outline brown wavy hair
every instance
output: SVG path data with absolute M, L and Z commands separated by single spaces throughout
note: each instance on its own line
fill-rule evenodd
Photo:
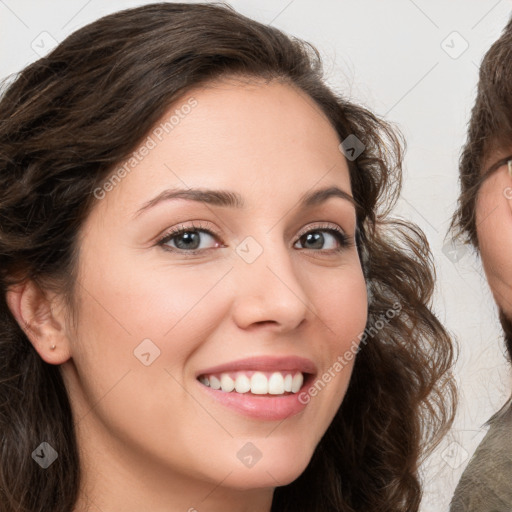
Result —
M 476 226 L 476 201 L 482 183 L 493 173 L 512 158 L 512 154 L 491 163 L 490 159 L 494 153 L 509 153 L 512 146 L 512 74 L 510 66 L 512 62 L 512 17 L 500 36 L 485 54 L 480 67 L 476 100 L 471 112 L 467 136 L 459 161 L 460 194 L 458 200 L 458 206 L 452 218 L 450 231 L 453 236 L 471 244 L 478 253 L 479 247 Z M 507 319 L 500 307 L 499 318 L 504 334 L 509 360 L 512 360 L 512 319 Z
M 80 463 L 71 408 L 58 366 L 42 361 L 6 305 L 6 289 L 29 279 L 44 287 L 56 288 L 72 303 L 79 249 L 78 234 L 96 200 L 93 191 L 133 152 L 171 104 L 188 90 L 220 77 L 236 76 L 283 80 L 305 91 L 330 120 L 341 141 L 353 134 L 366 145 L 363 154 L 348 163 L 353 194 L 357 202 L 358 248 L 369 292 L 368 343 L 361 343 L 346 396 L 330 427 L 319 443 L 306 470 L 294 482 L 274 489 L 273 512 L 417 512 L 422 494 L 418 468 L 423 456 L 431 451 L 452 421 L 455 393 L 450 374 L 453 356 L 451 339 L 430 308 L 435 276 L 432 255 L 422 231 L 410 223 L 389 218 L 389 212 L 400 192 L 403 139 L 390 126 L 365 109 L 349 102 L 324 85 L 320 55 L 313 46 L 241 15 L 228 6 L 212 4 L 158 3 L 111 14 L 75 32 L 45 57 L 26 67 L 4 91 L 0 104 L 0 424 L 2 433 L 0 463 L 0 509 L 4 512 L 69 512 L 77 501 L 80 479 Z M 42 438 L 53 446 L 60 457 L 44 471 L 30 457 Z M 401 312 L 390 318 L 384 316 L 399 303 Z

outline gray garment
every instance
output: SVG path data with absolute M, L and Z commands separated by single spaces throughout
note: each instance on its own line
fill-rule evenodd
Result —
M 450 512 L 512 512 L 512 404 L 510 400 L 500 411 L 489 420 L 489 430 L 472 457 L 458 484 L 451 502 Z

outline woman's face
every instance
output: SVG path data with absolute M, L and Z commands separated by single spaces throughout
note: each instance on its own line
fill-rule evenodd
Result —
M 348 168 L 335 131 L 311 99 L 288 85 L 258 81 L 251 84 L 223 81 L 192 91 L 176 103 L 139 148 L 137 161 L 117 174 L 123 178 L 105 185 L 81 232 L 78 293 L 79 317 L 75 335 L 69 337 L 72 357 L 61 366 L 77 419 L 79 443 L 90 471 L 102 476 L 109 464 L 113 473 L 152 486 L 164 481 L 186 485 L 194 481 L 240 489 L 272 488 L 289 483 L 301 475 L 344 398 L 353 365 L 353 359 L 340 366 L 338 357 L 353 349 L 366 323 L 367 299 L 364 279 L 354 240 L 356 224 Z M 318 381 L 322 381 L 310 397 L 304 392 Z

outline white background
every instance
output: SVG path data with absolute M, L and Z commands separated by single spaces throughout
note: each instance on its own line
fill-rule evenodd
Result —
M 470 249 L 456 254 L 443 250 L 448 225 L 458 194 L 458 158 L 475 93 L 479 63 L 484 53 L 501 32 L 512 12 L 512 2 L 505 0 L 342 0 L 258 0 L 231 0 L 231 5 L 244 14 L 313 43 L 323 55 L 329 83 L 352 100 L 363 104 L 397 125 L 405 135 L 408 147 L 405 162 L 405 184 L 397 213 L 419 224 L 430 240 L 438 271 L 438 286 L 434 309 L 458 341 L 460 352 L 457 368 L 457 378 L 460 385 L 460 407 L 454 428 L 431 459 L 423 467 L 426 488 L 422 511 L 441 512 L 447 510 L 449 501 L 459 477 L 485 431 L 484 423 L 504 402 L 510 391 L 510 379 L 495 308 L 478 259 Z M 151 2 L 119 0 L 68 0 L 54 1 L 0 0 L 0 78 L 18 71 L 50 48 L 52 38 L 59 42 L 76 29 L 108 13 Z

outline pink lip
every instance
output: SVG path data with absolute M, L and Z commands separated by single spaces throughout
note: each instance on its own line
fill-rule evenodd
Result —
M 311 360 L 296 356 L 254 356 L 256 357 L 247 358 L 222 364 L 212 367 L 207 368 L 196 373 L 196 378 L 202 375 L 215 374 L 224 372 L 250 370 L 267 371 L 299 371 L 303 373 L 316 374 L 317 370 L 315 365 Z
M 200 376 L 228 372 L 256 370 L 261 371 L 299 371 L 305 374 L 303 386 L 297 393 L 281 396 L 263 395 L 259 396 L 248 393 L 225 392 L 221 390 L 215 390 L 197 381 L 202 390 L 215 400 L 241 414 L 257 419 L 270 421 L 283 420 L 299 413 L 305 408 L 308 402 L 302 403 L 299 398 L 311 384 L 317 372 L 316 366 L 311 360 L 296 356 L 256 356 L 253 357 L 230 362 L 207 368 L 196 373 L 196 380 Z
M 299 399 L 307 390 L 313 381 L 313 375 L 307 375 L 301 388 L 297 393 L 288 395 L 274 397 L 270 395 L 263 395 L 259 396 L 248 393 L 225 392 L 221 390 L 215 390 L 197 381 L 202 390 L 215 400 L 237 412 L 255 419 L 271 421 L 284 420 L 293 416 L 303 411 L 309 402 L 309 400 L 302 402 Z

